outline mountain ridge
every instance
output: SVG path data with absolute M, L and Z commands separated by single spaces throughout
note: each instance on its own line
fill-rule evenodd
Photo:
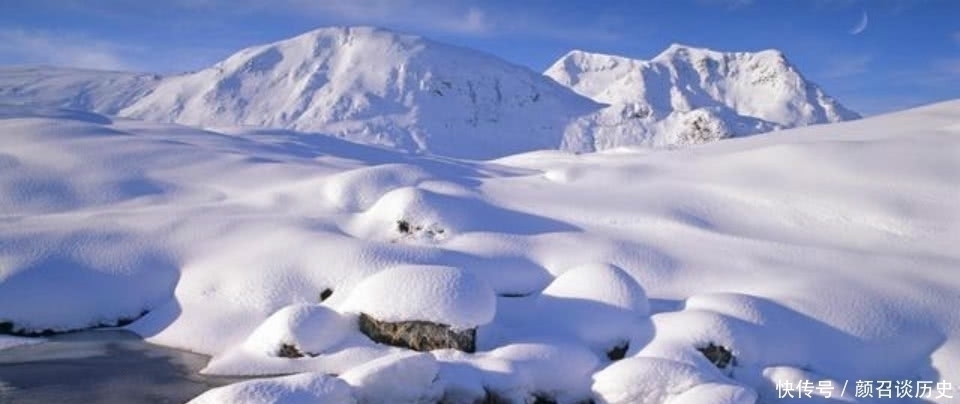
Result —
M 599 149 L 643 143 L 653 146 L 701 142 L 766 132 L 793 127 L 858 119 L 859 115 L 847 109 L 802 75 L 779 50 L 770 49 L 753 52 L 724 52 L 674 43 L 649 60 L 577 50 L 568 52 L 547 69 L 544 74 L 580 94 L 609 106 L 579 121 L 573 126 L 581 128 L 583 143 L 593 143 L 593 149 Z
M 461 158 L 485 159 L 538 149 L 561 149 L 580 153 L 622 146 L 669 147 L 860 117 L 836 103 L 789 65 L 780 51 L 725 53 L 675 43 L 649 61 L 572 50 L 543 74 L 483 52 L 375 27 L 322 27 L 285 40 L 245 48 L 206 69 L 163 77 L 158 75 L 61 69 L 0 69 L 0 102 L 42 104 L 156 122 L 169 122 L 201 127 L 253 126 L 332 135 L 356 142 Z M 742 71 L 740 65 L 758 58 L 775 60 L 763 64 L 774 71 L 766 79 L 793 91 L 771 92 L 728 79 L 725 75 Z M 697 63 L 712 63 L 712 71 L 698 73 Z

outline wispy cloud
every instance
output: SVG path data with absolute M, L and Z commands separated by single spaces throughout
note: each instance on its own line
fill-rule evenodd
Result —
M 561 23 L 537 11 L 527 3 L 522 6 L 514 4 L 497 4 L 472 0 L 230 0 L 174 0 L 172 6 L 198 11 L 205 10 L 217 10 L 243 14 L 267 13 L 282 15 L 315 18 L 320 23 L 343 25 L 374 25 L 390 28 L 414 30 L 418 32 L 452 34 L 471 36 L 495 36 L 507 34 L 521 34 L 554 39 L 569 39 L 612 40 L 620 37 L 610 28 L 610 22 L 602 16 L 592 16 L 593 25 L 581 19 L 576 26 Z
M 960 44 L 960 31 L 959 31 L 952 33 L 952 38 L 955 43 Z
M 860 75 L 866 73 L 869 69 L 869 65 L 873 58 L 870 54 L 861 54 L 857 55 L 848 55 L 837 58 L 831 61 L 822 76 L 829 79 L 845 78 Z
M 124 55 L 137 49 L 107 41 L 91 38 L 73 33 L 15 29 L 0 29 L 0 60 L 16 61 L 20 64 L 42 64 L 97 69 L 116 70 L 124 70 L 135 69 L 135 65 L 129 62 Z
M 480 7 L 465 1 L 410 0 L 211 0 L 173 0 L 166 6 L 194 11 L 213 11 L 244 14 L 264 13 L 278 15 L 286 15 L 315 18 L 343 25 L 359 24 L 415 28 L 434 32 L 483 35 L 493 32 L 495 27 L 486 11 Z

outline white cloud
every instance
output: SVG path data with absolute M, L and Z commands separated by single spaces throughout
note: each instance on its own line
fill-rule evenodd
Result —
M 522 34 L 544 38 L 610 40 L 620 37 L 611 30 L 609 21 L 603 21 L 602 16 L 591 16 L 593 23 L 585 27 L 574 27 L 551 18 L 520 2 L 494 6 L 490 3 L 472 0 L 174 0 L 173 6 L 193 11 L 213 10 L 245 14 L 267 13 L 314 18 L 318 25 L 332 24 L 339 25 L 372 25 L 395 29 L 410 30 L 422 33 L 439 33 L 478 36 L 492 36 L 504 34 Z M 578 26 L 588 21 L 580 19 Z M 740 2 L 752 0 L 735 0 Z
M 40 64 L 84 68 L 114 70 L 128 70 L 136 68 L 124 58 L 123 53 L 131 51 L 130 47 L 122 46 L 111 42 L 89 38 L 75 33 L 69 33 L 15 29 L 0 29 L 0 61 L 14 61 L 18 64 Z
M 850 77 L 866 73 L 869 69 L 869 65 L 872 60 L 872 56 L 867 54 L 862 54 L 858 55 L 851 55 L 838 58 L 830 62 L 826 70 L 823 74 L 823 77 L 830 78 L 843 78 Z
M 345 25 L 362 24 L 413 28 L 436 32 L 467 34 L 486 34 L 493 32 L 494 26 L 485 11 L 464 1 L 415 0 L 233 0 L 174 0 L 171 4 L 175 7 L 194 11 L 216 9 L 220 11 L 244 14 L 263 13 L 309 17 Z

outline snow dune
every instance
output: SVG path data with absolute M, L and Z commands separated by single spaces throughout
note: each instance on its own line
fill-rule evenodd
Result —
M 25 331 L 77 329 L 147 314 L 128 327 L 152 342 L 212 355 L 206 374 L 303 375 L 264 379 L 213 390 L 196 402 L 377 402 L 420 402 L 443 398 L 465 403 L 491 393 L 519 402 L 541 395 L 562 402 L 738 403 L 776 402 L 775 383 L 789 378 L 813 380 L 945 380 L 960 384 L 960 249 L 960 118 L 958 101 L 858 121 L 784 131 L 778 135 L 736 139 L 677 150 L 617 149 L 586 155 L 544 150 L 484 162 L 414 155 L 327 137 L 258 129 L 205 130 L 46 108 L 0 105 L 0 321 Z M 452 304 L 462 294 L 479 307 L 458 307 L 429 315 L 448 316 L 460 309 L 479 325 L 477 354 L 446 351 L 418 354 L 369 342 L 356 328 L 353 307 L 392 308 L 376 295 L 391 282 L 376 279 L 399 269 L 443 280 L 440 288 L 415 291 Z M 720 370 L 696 350 L 711 343 L 731 349 L 736 362 Z M 280 343 L 298 344 L 312 354 L 302 358 L 279 358 L 271 348 Z M 606 353 L 617 345 L 626 347 L 625 358 L 612 363 Z M 396 309 L 426 306 L 398 299 Z M 411 224 L 407 231 L 398 230 L 398 219 Z

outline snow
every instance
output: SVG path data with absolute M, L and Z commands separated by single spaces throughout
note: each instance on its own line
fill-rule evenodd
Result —
M 25 345 L 35 344 L 44 342 L 46 340 L 39 338 L 29 338 L 12 336 L 4 335 L 0 335 L 0 350 L 11 348 L 18 346 Z
M 353 404 L 357 402 L 349 385 L 342 380 L 335 377 L 306 373 L 289 376 L 246 381 L 212 389 L 190 401 L 189 404 L 215 404 L 224 403 L 247 404 L 263 403 L 282 404 L 306 404 L 310 403 L 341 404 Z
M 622 148 L 590 154 L 538 151 L 483 162 L 413 154 L 338 139 L 263 128 L 202 129 L 31 105 L 0 106 L 0 321 L 28 331 L 78 329 L 146 315 L 127 327 L 154 343 L 212 355 L 204 373 L 256 376 L 301 373 L 287 378 L 255 380 L 209 392 L 202 400 L 240 402 L 387 400 L 394 395 L 409 402 L 446 396 L 478 399 L 488 391 L 520 401 L 544 393 L 564 403 L 588 399 L 611 402 L 749 402 L 770 399 L 775 382 L 786 378 L 837 381 L 896 379 L 960 382 L 960 276 L 960 211 L 960 100 L 893 114 L 675 149 Z M 477 353 L 443 351 L 412 353 L 368 341 L 352 321 L 359 310 L 392 320 L 417 318 L 477 328 Z M 695 349 L 711 342 L 732 350 L 737 365 L 719 371 Z M 291 341 L 318 355 L 286 359 L 271 355 L 273 345 Z M 604 351 L 622 340 L 630 343 L 626 358 L 611 363 Z M 410 219 L 415 235 L 400 232 L 395 220 Z M 319 296 L 327 288 L 334 293 L 321 303 Z
M 649 303 L 641 286 L 625 271 L 612 265 L 585 264 L 568 270 L 559 276 L 541 292 L 537 306 L 541 318 L 547 323 L 557 327 L 554 332 L 570 332 L 600 351 L 605 351 L 630 341 L 633 336 L 640 331 L 641 322 L 649 313 Z M 560 317 L 555 313 L 564 313 Z
M 626 146 L 673 147 L 786 128 L 858 118 L 807 80 L 777 51 L 725 53 L 676 45 L 649 61 L 575 51 L 561 58 L 543 74 L 484 53 L 410 35 L 369 27 L 331 27 L 314 30 L 288 39 L 243 49 L 206 69 L 163 77 L 145 74 L 47 68 L 0 68 L 0 103 L 61 108 L 156 122 L 176 123 L 212 129 L 238 126 L 297 131 L 305 135 L 330 135 L 355 142 L 413 152 L 461 158 L 484 159 L 543 149 L 587 152 Z M 385 175 L 379 180 L 407 182 L 415 178 L 373 172 L 354 175 Z
M 626 146 L 644 145 L 657 147 L 701 143 L 732 137 L 767 132 L 778 129 L 858 119 L 859 115 L 845 108 L 800 74 L 778 50 L 754 52 L 723 52 L 674 44 L 649 61 L 575 50 L 562 57 L 546 70 L 545 75 L 585 96 L 610 106 L 582 118 L 568 128 L 567 142 L 593 151 Z
M 433 382 L 437 379 L 438 368 L 437 361 L 432 355 L 424 353 L 405 352 L 379 358 L 354 368 L 339 377 L 355 388 L 355 395 L 361 403 L 395 403 L 399 404 L 414 403 L 435 403 L 442 393 Z
M 702 368 L 668 359 L 648 357 L 632 357 L 617 362 L 598 372 L 594 376 L 593 390 L 601 403 L 606 404 L 630 403 L 649 404 L 671 402 L 674 397 L 680 396 L 695 387 L 722 380 L 716 369 Z
M 259 327 L 254 330 L 244 343 L 244 348 L 254 352 L 275 356 L 282 345 L 292 345 L 302 352 L 312 354 L 320 354 L 333 347 L 347 337 L 352 328 L 350 320 L 342 316 L 337 312 L 326 307 L 312 304 L 297 304 L 285 307 L 267 318 Z
M 632 311 L 634 316 L 644 316 L 649 314 L 649 303 L 642 287 L 622 269 L 612 265 L 606 265 L 586 264 L 566 271 L 555 279 L 542 293 L 543 297 L 590 300 L 616 308 L 628 311 Z
M 496 300 L 495 293 L 483 280 L 469 272 L 455 268 L 438 266 L 401 266 L 382 271 L 367 278 L 353 289 L 350 296 L 339 308 L 342 312 L 353 313 L 363 313 L 381 321 L 393 322 L 408 321 L 426 321 L 447 325 L 455 329 L 467 329 L 486 324 L 492 320 L 496 312 Z

